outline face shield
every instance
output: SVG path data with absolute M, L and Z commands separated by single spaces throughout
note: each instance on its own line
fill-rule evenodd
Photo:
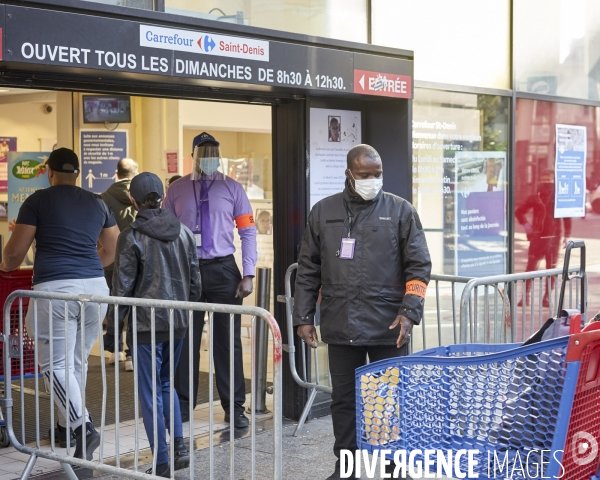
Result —
M 192 174 L 192 180 L 199 179 L 202 172 L 203 172 L 207 175 L 211 175 L 219 169 L 221 162 L 221 158 L 220 147 L 213 144 L 203 144 L 195 147 L 193 152 L 194 168 Z

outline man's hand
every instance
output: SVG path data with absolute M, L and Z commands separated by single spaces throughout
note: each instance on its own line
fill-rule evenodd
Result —
M 313 348 L 317 348 L 318 344 L 318 337 L 315 326 L 310 324 L 306 324 L 304 325 L 300 325 L 297 329 L 297 335 L 302 338 L 304 342 L 308 345 Z
M 563 243 L 563 248 L 565 248 L 565 250 L 570 240 L 568 237 L 564 237 L 563 240 L 562 245 Z
M 401 328 L 399 336 L 396 342 L 397 349 L 410 341 L 410 336 L 412 329 L 414 325 L 414 322 L 408 318 L 402 315 L 398 315 L 394 321 L 389 328 L 391 330 L 395 329 L 400 323 Z
M 532 226 L 528 223 L 525 223 L 523 226 L 525 231 L 527 235 L 531 235 L 533 231 L 533 230 Z
M 237 288 L 235 298 L 245 298 L 253 292 L 253 276 L 244 276 Z

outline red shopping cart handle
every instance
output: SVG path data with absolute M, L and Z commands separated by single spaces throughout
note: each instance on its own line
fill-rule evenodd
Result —
M 581 332 L 581 314 L 579 313 L 575 313 L 571 315 L 570 320 L 570 327 L 569 334 L 571 335 L 576 334 Z

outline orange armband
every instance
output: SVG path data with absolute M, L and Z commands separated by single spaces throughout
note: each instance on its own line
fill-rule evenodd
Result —
M 417 280 L 413 280 L 406 283 L 406 295 L 410 294 L 418 296 L 424 299 L 426 294 L 427 286 L 425 283 Z
M 249 213 L 251 214 L 242 215 L 235 218 L 236 225 L 238 230 L 239 230 L 250 227 L 255 226 L 255 222 L 253 213 Z

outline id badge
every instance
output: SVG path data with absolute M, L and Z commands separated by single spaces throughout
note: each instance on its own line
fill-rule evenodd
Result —
M 202 236 L 200 232 L 193 232 L 195 239 L 196 247 L 202 247 Z
M 354 238 L 342 238 L 341 243 L 340 249 L 340 253 L 339 257 L 342 259 L 353 259 L 356 239 Z

